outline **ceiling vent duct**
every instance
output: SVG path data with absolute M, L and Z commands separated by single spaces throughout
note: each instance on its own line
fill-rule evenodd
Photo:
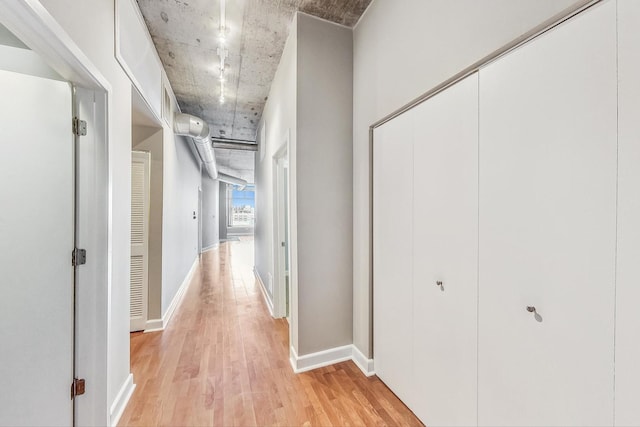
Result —
M 239 186 L 239 190 L 243 190 L 247 185 L 249 183 L 245 180 L 235 177 L 222 173 L 218 173 L 218 180 L 226 183 Z
M 179 113 L 175 115 L 174 122 L 174 131 L 176 135 L 191 137 L 193 141 L 205 168 L 209 176 L 213 179 L 218 179 L 218 174 L 214 152 L 209 134 L 209 126 L 205 121 L 197 117 L 191 115 Z

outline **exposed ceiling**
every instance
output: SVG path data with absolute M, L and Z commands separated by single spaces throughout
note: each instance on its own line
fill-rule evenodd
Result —
M 220 0 L 137 0 L 182 111 L 202 118 L 209 123 L 212 137 L 225 138 L 243 141 L 255 141 L 257 129 L 284 47 L 295 11 L 301 11 L 352 28 L 372 0 L 225 0 L 227 36 L 225 45 L 228 51 L 226 62 L 225 102 L 220 104 L 220 64 L 218 55 L 220 19 Z M 253 153 L 215 149 L 221 171 L 227 173 L 253 166 Z

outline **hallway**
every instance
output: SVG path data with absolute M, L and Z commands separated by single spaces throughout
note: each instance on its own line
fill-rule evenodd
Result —
M 119 425 L 124 426 L 192 426 L 201 425 L 230 426 L 277 425 L 285 426 L 404 425 L 422 425 L 412 413 L 376 377 L 366 378 L 351 361 L 301 374 L 294 374 L 289 362 L 288 326 L 285 319 L 274 320 L 269 314 L 252 271 L 253 259 L 253 240 L 222 243 L 220 248 L 203 254 L 201 264 L 166 331 L 153 333 L 136 333 L 131 335 L 131 367 L 137 387 Z

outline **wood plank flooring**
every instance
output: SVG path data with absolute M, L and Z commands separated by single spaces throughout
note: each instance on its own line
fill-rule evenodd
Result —
M 288 325 L 285 320 L 275 320 L 269 315 L 252 271 L 253 242 L 249 240 L 223 243 L 219 249 L 205 253 L 190 285 L 168 328 L 163 332 L 131 334 L 131 367 L 137 387 L 119 425 L 126 426 L 406 426 L 422 424 L 377 377 L 367 378 L 351 361 L 301 374 L 294 374 L 289 363 Z

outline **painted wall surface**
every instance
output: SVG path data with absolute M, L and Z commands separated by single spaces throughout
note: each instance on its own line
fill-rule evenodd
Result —
M 163 170 L 164 178 L 163 187 L 164 193 L 163 204 L 163 252 L 162 287 L 162 314 L 164 315 L 193 264 L 198 256 L 198 219 L 193 217 L 198 211 L 198 189 L 201 183 L 200 163 L 195 159 L 189 146 L 192 142 L 185 137 L 175 136 L 170 128 L 166 124 L 163 129 Z
M 264 155 L 259 152 L 256 156 L 256 167 L 255 171 L 256 183 L 256 216 L 255 239 L 255 267 L 263 282 L 267 285 L 274 275 L 273 241 L 274 237 L 273 210 L 274 185 L 273 180 L 273 156 L 288 140 L 290 145 L 289 159 L 291 164 L 295 155 L 296 129 L 297 50 L 297 20 L 294 18 L 281 60 L 272 85 L 268 100 L 265 107 L 259 128 L 266 125 L 266 137 L 261 145 Z M 297 348 L 297 325 L 292 320 L 291 325 L 291 345 Z M 295 318 L 297 305 L 294 290 L 292 290 L 291 316 Z M 294 228 L 295 214 L 290 225 Z M 292 270 L 292 281 L 294 275 Z
M 211 179 L 204 169 L 202 175 L 202 245 L 204 250 L 217 246 L 219 243 L 219 187 L 219 181 Z
M 131 84 L 114 57 L 114 0 L 99 0 L 75 2 L 71 8 L 68 0 L 40 0 L 42 4 L 105 77 L 109 82 L 112 88 L 109 110 L 110 161 L 112 192 L 112 217 L 113 246 L 111 272 L 110 326 L 108 341 L 108 386 L 109 406 L 113 402 L 129 375 L 129 297 L 130 243 L 131 119 Z
M 149 152 L 151 157 L 150 170 L 149 250 L 148 264 L 148 278 L 149 282 L 148 295 L 148 320 L 158 319 L 162 317 L 161 307 L 162 293 L 162 249 L 163 191 L 163 130 L 159 128 L 133 125 L 132 130 L 132 146 L 133 150 Z
M 404 0 L 401 8 L 395 0 L 374 0 L 354 30 L 353 177 L 353 278 L 354 286 L 353 329 L 354 343 L 365 355 L 372 356 L 371 324 L 370 203 L 371 199 L 370 174 L 369 126 L 462 70 L 576 3 L 583 3 L 575 0 L 487 0 L 480 2 L 473 0 Z
M 225 240 L 228 238 L 227 217 L 227 199 L 226 195 L 227 189 L 227 184 L 223 182 L 219 182 L 219 216 L 218 214 L 219 222 L 218 224 L 219 228 L 219 240 Z
M 298 42 L 297 57 L 297 151 L 296 166 L 297 196 L 298 338 L 298 356 L 350 344 L 352 340 L 352 146 L 352 30 L 303 14 L 299 14 L 297 29 Z

